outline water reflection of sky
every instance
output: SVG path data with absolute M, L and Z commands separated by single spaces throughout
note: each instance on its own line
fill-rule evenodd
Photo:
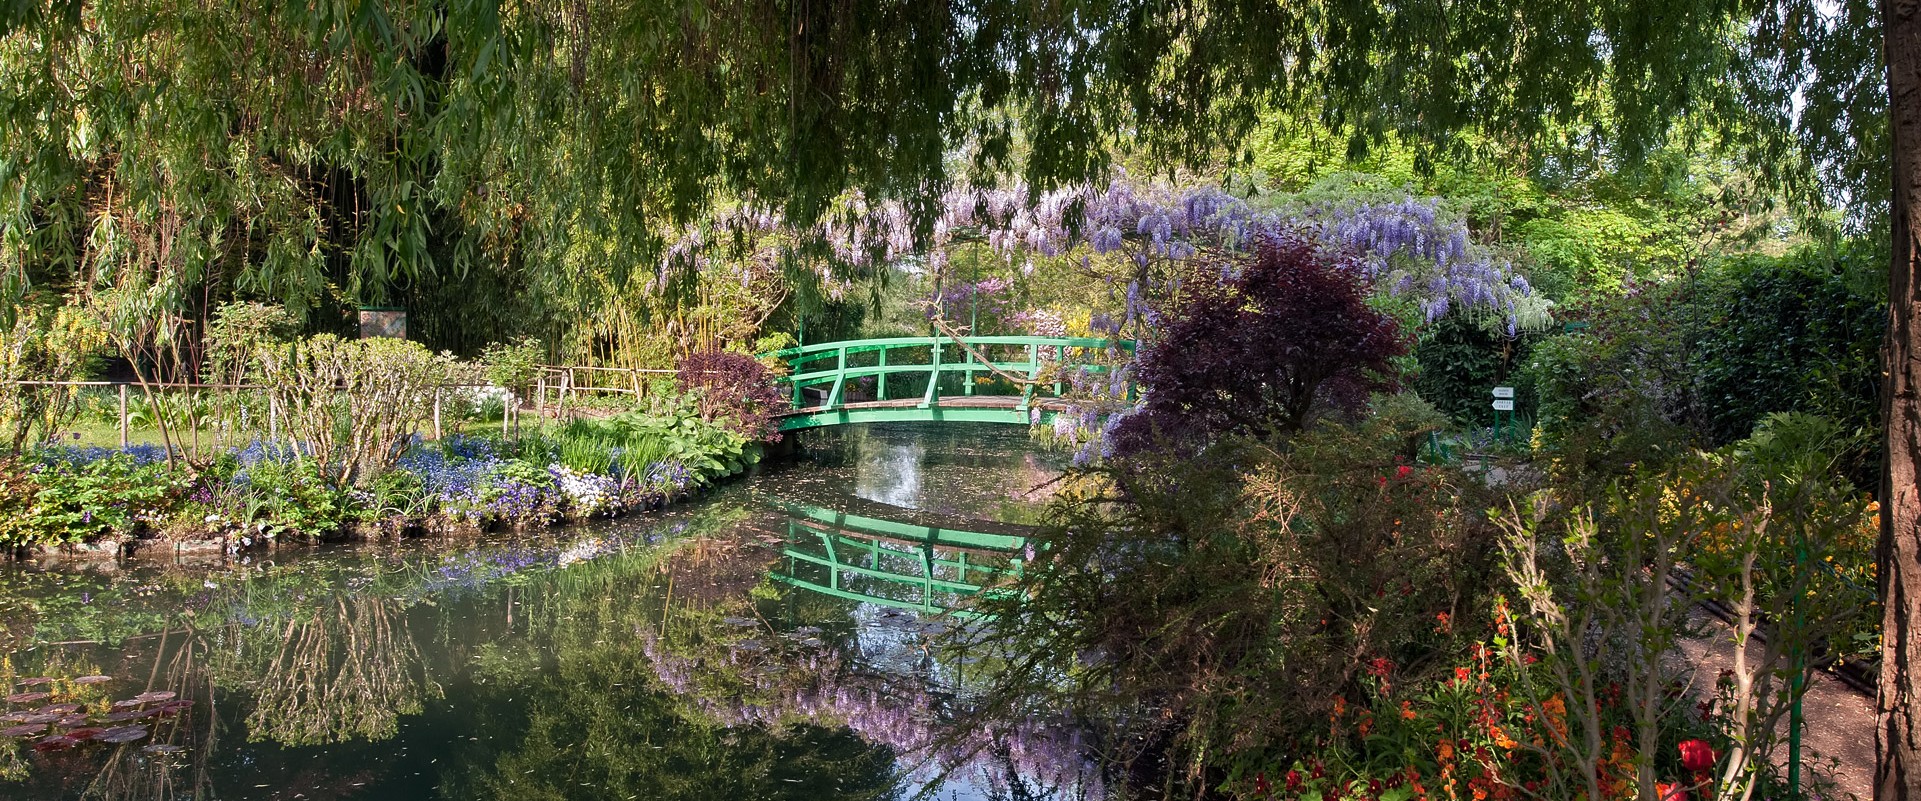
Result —
M 647 787 L 665 799 L 671 786 L 779 798 L 880 797 L 931 789 L 935 798 L 1003 798 L 1004 765 L 958 766 L 943 785 L 927 789 L 928 769 L 983 742 L 963 739 L 932 753 L 939 716 L 966 691 L 967 665 L 930 649 L 930 635 L 948 624 L 877 606 L 790 590 L 769 596 L 764 576 L 779 561 L 781 521 L 759 498 L 894 509 L 921 522 L 1020 521 L 1039 506 L 1025 493 L 1052 478 L 1058 460 L 1029 452 L 1018 426 L 875 426 L 809 434 L 806 462 L 774 468 L 679 510 L 585 527 L 441 540 L 271 551 L 185 564 L 138 561 L 115 565 L 0 567 L 0 679 L 108 674 L 102 697 L 174 690 L 197 705 L 138 744 L 38 753 L 20 739 L 0 743 L 0 798 L 111 798 L 512 798 L 564 789 L 564 797 L 621 798 Z M 1068 730 L 1029 721 L 995 734 L 1017 770 L 1058 778 L 1086 768 Z M 700 716 L 747 720 L 799 712 L 828 727 L 817 731 L 782 723 L 714 736 Z M 887 769 L 923 768 L 901 780 Z M 181 752 L 139 750 L 163 742 Z

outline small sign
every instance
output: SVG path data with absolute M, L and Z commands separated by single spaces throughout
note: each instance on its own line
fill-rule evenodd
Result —
M 1513 399 L 1501 399 L 1499 400 L 1494 400 L 1492 405 L 1494 410 L 1499 411 L 1513 411 L 1515 407 Z
M 1515 397 L 1515 389 L 1511 387 L 1502 386 L 1504 387 L 1494 387 L 1492 393 L 1494 398 L 1507 399 L 1511 399 Z

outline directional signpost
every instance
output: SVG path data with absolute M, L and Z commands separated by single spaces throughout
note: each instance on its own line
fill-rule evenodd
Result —
M 1513 387 L 1494 387 L 1492 393 L 1494 398 L 1492 406 L 1495 411 L 1495 423 L 1496 435 L 1504 440 L 1514 435 L 1514 429 L 1515 391 Z

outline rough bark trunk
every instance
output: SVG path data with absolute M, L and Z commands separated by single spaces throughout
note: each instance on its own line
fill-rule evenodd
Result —
M 1917 328 L 1917 311 L 1921 311 L 1920 262 L 1921 200 L 1921 0 L 1881 0 L 1890 97 L 1893 180 L 1889 326 L 1886 339 L 1883 408 L 1887 429 L 1887 464 L 1884 472 L 1882 528 L 1879 546 L 1880 595 L 1884 605 L 1883 655 L 1878 702 L 1876 800 L 1921 799 L 1921 720 L 1914 705 L 1921 692 L 1921 629 L 1921 507 L 1921 383 L 1921 328 Z

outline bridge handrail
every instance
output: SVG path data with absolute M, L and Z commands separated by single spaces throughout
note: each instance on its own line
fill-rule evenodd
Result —
M 1105 348 L 1111 345 L 1132 352 L 1136 347 L 1134 340 L 1121 340 L 1093 337 L 1051 337 L 1018 335 L 959 337 L 942 336 L 885 338 L 819 343 L 794 347 L 761 355 L 761 358 L 776 358 L 792 362 L 794 356 L 821 355 L 834 355 L 844 349 L 849 353 L 904 347 L 930 347 L 936 344 L 958 343 L 963 342 L 975 345 L 1031 345 L 1084 348 Z
M 1052 374 L 1052 396 L 1063 396 L 1071 375 L 1051 370 L 1051 365 L 1072 365 L 1076 369 L 1101 374 L 1111 369 L 1086 353 L 1135 352 L 1135 341 L 1093 337 L 1054 337 L 1027 335 L 953 337 L 940 334 L 922 337 L 899 337 L 815 343 L 772 352 L 761 357 L 784 360 L 790 374 L 778 377 L 775 383 L 791 389 L 793 411 L 782 413 L 781 431 L 819 426 L 822 414 L 837 413 L 844 422 L 847 408 L 844 391 L 852 381 L 873 377 L 874 402 L 887 403 L 889 376 L 925 374 L 926 382 L 913 408 L 926 411 L 941 406 L 940 380 L 946 376 L 962 376 L 961 395 L 974 396 L 983 372 L 1013 379 L 1017 391 L 1011 396 L 1003 391 L 995 394 L 1017 398 L 1019 402 L 993 422 L 1044 423 L 1045 414 L 1033 415 L 1042 377 Z M 815 385 L 832 385 L 819 405 L 803 403 L 806 389 Z M 982 348 L 1024 348 L 1023 356 L 1005 362 Z M 851 364 L 850 356 L 877 352 L 875 364 Z M 888 363 L 894 351 L 923 354 L 900 363 Z M 949 359 L 942 354 L 951 345 L 961 345 L 964 352 L 958 359 Z

